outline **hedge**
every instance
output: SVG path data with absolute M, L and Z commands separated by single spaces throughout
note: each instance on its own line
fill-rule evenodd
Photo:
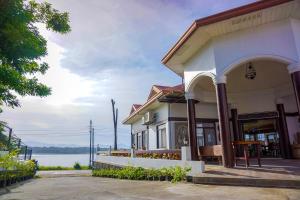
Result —
M 174 167 L 157 169 L 147 169 L 140 167 L 128 167 L 117 169 L 113 168 L 103 169 L 97 169 L 93 170 L 92 175 L 98 177 L 102 177 L 117 178 L 121 179 L 140 180 L 159 180 L 163 181 L 165 180 L 173 182 L 177 182 L 180 181 L 185 180 L 187 172 L 190 171 L 190 168 L 182 168 L 178 166 Z

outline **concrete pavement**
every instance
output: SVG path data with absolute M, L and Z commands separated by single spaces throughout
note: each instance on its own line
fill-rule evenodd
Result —
M 202 185 L 198 185 L 187 183 L 183 183 L 173 184 L 168 182 L 150 181 L 134 181 L 113 179 L 96 177 L 88 177 L 57 177 L 32 179 L 17 187 L 11 188 L 9 193 L 0 196 L 0 200 L 52 200 L 56 199 L 63 200 L 97 200 L 103 199 L 107 200 L 122 199 L 126 200 L 133 199 L 140 199 L 151 200 L 162 199 L 166 200 L 170 199 L 175 200 L 190 199 L 188 200 L 215 199 L 221 200 L 231 199 L 229 200 L 236 199 L 251 200 L 255 199 L 274 200 L 285 199 L 296 200 L 300 199 L 300 190 L 294 189 L 259 188 L 252 187 L 224 186 Z
M 92 171 L 90 170 L 56 170 L 50 171 L 52 170 L 48 170 L 46 171 L 39 171 L 37 172 L 37 176 L 45 178 L 62 177 L 68 177 L 85 176 L 90 176 L 92 175 Z

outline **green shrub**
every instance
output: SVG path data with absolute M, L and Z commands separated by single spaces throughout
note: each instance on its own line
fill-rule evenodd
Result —
M 33 177 L 35 175 L 36 171 L 36 166 L 35 162 L 31 160 L 25 161 L 20 161 L 17 159 L 18 151 L 13 151 L 6 155 L 0 157 L 0 167 L 2 170 L 2 172 L 0 176 L 0 180 L 5 182 L 5 183 L 10 181 L 8 180 L 12 180 L 16 181 L 25 178 Z
M 72 167 L 76 170 L 81 170 L 81 166 L 79 162 L 75 162 L 74 166 Z
M 174 167 L 157 169 L 147 169 L 140 167 L 127 167 L 119 169 L 110 168 L 108 169 L 96 169 L 92 171 L 92 175 L 98 177 L 102 177 L 117 178 L 121 179 L 140 180 L 169 180 L 174 183 L 174 182 L 178 182 L 184 180 L 188 171 L 190 171 L 190 168 L 182 168 L 178 166 Z

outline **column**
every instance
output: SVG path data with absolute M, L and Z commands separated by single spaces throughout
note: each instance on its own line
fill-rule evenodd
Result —
M 231 142 L 230 126 L 229 115 L 228 107 L 227 94 L 225 81 L 223 82 L 217 82 L 216 86 L 217 98 L 218 109 L 219 119 L 219 125 L 222 144 L 223 156 L 223 166 L 228 168 L 232 168 L 234 166 L 233 157 L 233 150 Z M 224 76 L 223 79 L 225 79 Z
M 239 141 L 243 139 L 240 136 L 239 126 L 238 119 L 238 113 L 237 109 L 233 108 L 235 109 L 231 109 L 231 119 L 232 123 L 233 135 L 234 141 Z
M 289 140 L 289 136 L 286 119 L 285 113 L 284 104 L 277 104 L 277 109 L 279 117 L 278 122 L 280 127 L 279 129 L 280 133 L 279 137 L 281 149 L 281 151 L 283 158 L 287 159 L 291 159 L 292 157 L 291 149 Z
M 199 160 L 197 143 L 196 126 L 196 122 L 195 107 L 195 103 L 198 102 L 194 99 L 187 99 L 187 109 L 188 125 L 189 137 L 189 141 L 191 149 L 191 160 Z

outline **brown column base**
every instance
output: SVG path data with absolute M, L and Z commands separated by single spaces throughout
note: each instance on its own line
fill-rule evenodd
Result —
M 218 83 L 217 86 L 217 94 L 218 104 L 219 122 L 221 139 L 222 143 L 223 157 L 223 166 L 228 168 L 232 168 L 234 166 L 233 155 L 233 150 L 231 142 L 230 125 L 228 108 L 227 97 L 226 87 L 225 83 Z
M 191 149 L 191 160 L 195 161 L 199 160 L 198 150 L 197 143 L 196 127 L 196 123 L 195 106 L 196 100 L 192 99 L 188 99 L 187 102 L 187 108 L 188 114 L 187 112 L 188 120 L 189 140 Z
M 291 159 L 292 157 L 291 148 L 289 140 L 289 136 L 288 131 L 286 119 L 284 105 L 282 104 L 277 104 L 277 109 L 279 116 L 278 122 L 279 128 L 279 136 L 281 151 L 282 157 L 286 159 Z

